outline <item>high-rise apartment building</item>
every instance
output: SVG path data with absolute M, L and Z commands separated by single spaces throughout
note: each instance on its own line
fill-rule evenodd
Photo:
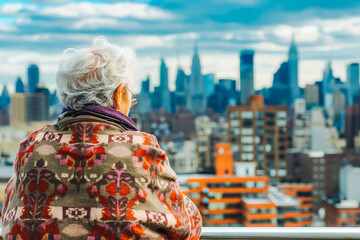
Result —
M 38 92 L 34 93 L 17 93 L 12 96 L 11 101 L 10 124 L 15 127 L 20 127 L 34 121 L 45 121 L 49 120 L 49 95 L 44 92 Z
M 39 83 L 39 69 L 37 65 L 33 64 L 31 64 L 28 68 L 27 72 L 28 74 L 28 90 L 30 93 L 35 92 Z
M 354 148 L 355 146 L 355 137 L 359 135 L 360 133 L 360 105 L 355 105 L 353 106 L 346 106 L 345 109 L 345 135 L 347 148 Z
M 254 51 L 252 50 L 245 49 L 240 52 L 240 77 L 241 99 L 241 104 L 247 104 L 250 95 L 254 94 Z
M 257 162 L 257 174 L 261 175 L 265 174 L 269 176 L 271 183 L 278 182 L 288 174 L 286 169 L 287 163 L 288 133 L 287 130 L 287 108 L 284 106 L 268 106 L 264 105 L 263 95 L 254 95 L 250 97 L 250 104 L 237 106 L 228 106 L 228 120 L 229 124 L 228 137 L 231 144 L 231 149 L 234 154 L 234 162 Z
M 315 85 L 306 85 L 304 92 L 304 96 L 306 103 L 306 107 L 309 108 L 312 106 L 315 106 L 320 104 L 319 93 L 319 86 L 314 84 Z
M 359 154 L 355 152 L 331 153 L 326 153 L 323 151 L 303 151 L 305 152 L 293 153 L 288 153 L 288 174 L 287 181 L 293 181 L 306 183 L 313 185 L 313 201 L 314 205 L 313 209 L 317 210 L 324 206 L 323 199 L 327 197 L 335 198 L 338 197 L 340 176 L 340 169 L 348 164 L 351 164 L 355 166 L 360 166 Z

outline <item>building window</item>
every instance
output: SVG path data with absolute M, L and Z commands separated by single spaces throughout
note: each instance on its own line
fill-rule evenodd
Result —
M 242 131 L 242 135 L 253 135 L 253 129 L 251 128 L 243 128 Z
M 253 143 L 253 137 L 245 136 L 247 137 L 242 137 L 242 138 L 241 142 L 244 143 Z
M 267 162 L 266 165 L 268 168 L 274 168 L 275 166 L 275 162 Z
M 255 143 L 258 144 L 261 142 L 261 138 L 259 136 L 255 136 Z
M 264 129 L 259 128 L 257 129 L 256 130 L 256 134 L 259 135 L 263 135 L 264 133 Z
M 240 135 L 240 129 L 238 128 L 233 128 L 231 129 L 230 130 L 231 134 L 238 135 Z
M 346 219 L 347 217 L 347 216 L 346 212 L 343 212 L 340 214 L 341 218 L 342 219 Z
M 283 161 L 279 162 L 279 168 L 286 168 L 287 162 L 286 161 Z
M 239 145 L 232 145 L 231 147 L 231 151 L 234 152 L 238 152 L 240 149 Z
M 240 121 L 238 120 L 231 120 L 230 122 L 230 126 L 233 127 L 239 127 L 240 125 Z
M 266 144 L 265 149 L 266 152 L 270 152 L 274 150 L 274 146 L 269 144 Z
M 242 151 L 247 152 L 251 152 L 255 149 L 253 149 L 253 145 L 243 145 L 242 147 Z
M 238 118 L 239 116 L 239 112 L 230 112 L 229 116 L 231 117 L 229 118 Z
M 286 120 L 281 119 L 277 121 L 277 125 L 280 127 L 282 127 L 286 126 L 287 123 Z
M 287 174 L 287 170 L 285 169 L 279 169 L 278 172 L 278 176 L 281 177 L 285 177 Z
M 284 111 L 281 111 L 277 112 L 277 117 L 280 118 L 286 118 L 287 117 L 287 113 Z
M 252 125 L 252 121 L 250 120 L 244 120 L 243 122 L 243 126 L 246 127 L 251 127 Z
M 262 120 L 257 120 L 255 123 L 256 126 L 264 126 L 264 121 Z
M 242 160 L 247 161 L 252 161 L 253 159 L 253 154 L 251 153 L 243 153 L 242 156 Z
M 266 125 L 270 126 L 274 126 L 275 124 L 275 122 L 273 121 L 268 121 L 267 120 Z
M 260 151 L 264 151 L 264 146 L 262 145 L 257 145 L 256 148 L 256 150 L 260 152 Z
M 256 112 L 255 115 L 256 118 L 263 118 L 264 117 L 264 113 L 262 112 Z
M 266 113 L 266 117 L 273 118 L 275 117 L 275 113 L 271 112 L 267 112 L 269 113 Z
M 259 160 L 263 160 L 264 158 L 264 154 L 256 154 L 256 159 Z
M 242 112 L 241 115 L 242 118 L 245 119 L 252 119 L 253 117 L 253 112 L 245 111 L 247 112 Z

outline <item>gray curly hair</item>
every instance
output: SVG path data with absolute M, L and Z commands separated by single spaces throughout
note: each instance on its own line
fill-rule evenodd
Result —
M 122 83 L 129 83 L 133 72 L 134 64 L 136 58 L 134 50 L 129 48 L 121 48 L 108 42 L 105 37 L 97 37 L 93 42 L 92 46 L 79 49 L 68 49 L 64 51 L 64 59 L 60 62 L 58 71 L 56 75 L 57 91 L 58 97 L 62 104 L 76 110 L 81 109 L 84 105 L 93 104 L 109 107 L 114 107 L 113 95 L 117 88 Z

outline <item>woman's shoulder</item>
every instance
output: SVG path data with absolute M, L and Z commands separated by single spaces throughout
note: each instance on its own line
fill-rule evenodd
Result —
M 48 125 L 37 131 L 32 134 L 33 138 L 35 136 L 37 140 L 52 141 L 68 142 L 72 141 L 83 142 L 108 144 L 111 143 L 127 143 L 138 144 L 151 147 L 160 149 L 160 147 L 156 137 L 153 135 L 145 132 L 128 130 L 123 131 L 119 131 L 119 129 L 109 124 L 96 122 L 77 122 L 79 123 L 70 124 L 65 127 L 60 129 L 55 125 Z

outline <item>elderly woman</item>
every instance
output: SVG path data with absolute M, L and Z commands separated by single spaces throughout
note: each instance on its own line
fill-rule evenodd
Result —
M 61 62 L 56 78 L 59 99 L 66 106 L 55 125 L 48 125 L 32 133 L 20 145 L 15 164 L 15 175 L 10 180 L 7 186 L 2 217 L 4 239 L 160 239 L 199 239 L 202 222 L 198 209 L 180 190 L 176 175 L 170 166 L 165 153 L 160 147 L 155 137 L 149 134 L 138 131 L 134 123 L 128 116 L 130 110 L 137 102 L 129 87 L 132 78 L 131 69 L 135 54 L 132 50 L 118 47 L 109 43 L 103 38 L 96 38 L 92 47 L 68 51 L 66 59 Z

